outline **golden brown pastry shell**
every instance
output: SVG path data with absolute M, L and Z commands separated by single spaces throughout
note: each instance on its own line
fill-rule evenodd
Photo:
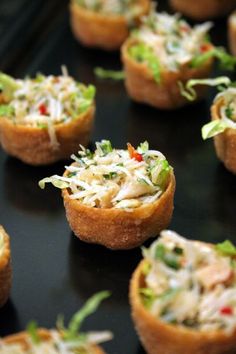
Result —
M 233 173 L 236 174 L 236 129 L 228 128 L 222 133 L 217 135 L 213 138 L 217 156 L 224 164 L 227 169 Z M 212 120 L 220 119 L 220 109 L 223 103 L 223 100 L 219 99 L 212 105 L 211 110 L 211 114 Z
M 87 111 L 79 115 L 78 118 L 66 123 L 62 123 L 55 125 L 55 132 L 59 145 L 59 149 L 54 149 L 52 146 L 49 135 L 48 130 L 24 125 L 16 124 L 10 119 L 3 117 L 0 118 L 0 142 L 3 148 L 9 155 L 13 156 L 30 165 L 47 165 L 63 159 L 69 158 L 71 154 L 77 152 L 81 143 L 85 147 L 89 141 L 94 120 L 95 107 L 93 104 Z
M 63 189 L 62 194 L 67 218 L 71 228 L 77 237 L 83 241 L 90 243 L 100 244 L 111 249 L 130 249 L 141 245 L 145 240 L 158 234 L 163 229 L 167 227 L 171 220 L 173 209 L 173 203 L 175 188 L 175 180 L 174 173 L 171 172 L 169 183 L 165 191 L 158 200 L 153 203 L 148 204 L 144 204 L 140 207 L 127 211 L 122 209 L 108 208 L 96 208 L 90 207 L 70 198 L 68 189 Z
M 8 235 L 2 226 L 0 224 L 0 234 L 4 235 L 3 236 L 4 246 L 3 254 L 0 257 L 0 307 L 4 305 L 8 299 L 11 287 L 12 281 L 12 276 L 11 257 L 10 244 L 10 240 Z
M 132 313 L 132 317 L 139 337 L 147 353 L 148 354 L 192 354 L 236 354 L 236 331 L 230 335 L 225 334 L 223 331 L 202 332 L 185 327 L 166 323 L 155 317 L 144 307 L 139 294 L 139 289 L 145 287 L 145 278 L 142 272 L 145 260 L 142 260 L 136 269 L 131 279 L 130 288 L 130 301 Z
M 236 0 L 226 0 L 228 1 L 220 0 L 200 0 L 196 1 L 190 0 L 169 0 L 170 5 L 174 10 L 183 14 L 184 15 L 196 20 L 205 20 L 226 15 L 228 13 L 236 7 Z
M 15 334 L 4 337 L 3 340 L 3 342 L 7 344 L 17 344 L 23 347 L 21 348 L 27 351 L 29 348 L 28 342 L 27 339 L 29 338 L 29 334 L 25 331 Z M 38 329 L 38 334 L 40 337 L 42 341 L 48 341 L 51 339 L 51 335 L 49 330 L 43 328 L 39 328 L 41 329 Z M 92 345 L 89 354 L 105 354 L 105 353 L 100 346 L 94 345 Z
M 231 52 L 235 57 L 236 55 L 236 11 L 232 13 L 228 20 L 228 35 L 229 47 Z
M 129 34 L 129 26 L 127 21 L 125 17 L 121 15 L 106 15 L 89 10 L 82 7 L 75 3 L 75 1 L 71 1 L 70 5 L 71 23 L 71 27 L 75 37 L 84 45 L 90 47 L 94 47 L 101 48 L 107 50 L 118 50 Z M 137 0 L 137 2 L 140 6 L 142 10 L 139 15 L 135 17 L 134 22 L 138 25 L 142 16 L 148 13 L 150 6 L 150 0 Z
M 160 85 L 155 81 L 151 72 L 145 63 L 140 63 L 133 59 L 129 54 L 129 49 L 137 40 L 130 38 L 122 45 L 122 57 L 125 73 L 125 85 L 129 95 L 134 100 L 141 103 L 145 103 L 154 107 L 169 110 L 179 108 L 190 103 L 181 94 L 178 82 L 186 83 L 190 79 L 208 78 L 211 72 L 214 60 L 213 58 L 209 59 L 205 64 L 198 68 L 191 68 L 187 65 L 183 66 L 177 71 L 166 71 L 162 68 L 161 75 L 161 80 Z M 203 86 L 196 86 L 196 89 L 198 100 L 205 96 L 207 88 Z

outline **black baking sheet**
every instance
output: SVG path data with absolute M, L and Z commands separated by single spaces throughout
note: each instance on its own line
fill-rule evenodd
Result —
M 125 147 L 127 141 L 135 145 L 147 139 L 153 149 L 158 149 L 164 153 L 174 168 L 177 182 L 174 214 L 170 228 L 189 238 L 216 242 L 228 238 L 235 241 L 236 219 L 235 215 L 236 191 L 235 177 L 225 169 L 215 156 L 212 140 L 203 142 L 200 135 L 201 126 L 209 120 L 209 107 L 215 91 L 211 89 L 206 100 L 198 104 L 172 112 L 164 112 L 142 105 L 133 103 L 127 96 L 122 82 L 116 83 L 96 80 L 93 74 L 93 67 L 98 66 L 115 69 L 120 69 L 119 53 L 109 53 L 84 48 L 77 43 L 71 34 L 66 1 L 23 1 L 19 2 L 11 0 L 2 2 L 2 24 L 0 31 L 9 38 L 0 38 L 0 69 L 18 77 L 34 74 L 39 71 L 48 74 L 59 74 L 61 64 L 66 64 L 71 75 L 83 82 L 96 84 L 97 90 L 97 103 L 96 122 L 92 137 L 91 144 L 103 138 L 110 139 L 115 147 Z M 42 178 L 57 173 L 62 173 L 65 161 L 46 167 L 30 167 L 7 155 L 0 149 L 0 221 L 11 236 L 12 257 L 14 277 L 10 300 L 0 311 L 0 335 L 6 335 L 24 329 L 29 320 L 34 319 L 42 326 L 53 327 L 58 313 L 64 313 L 67 321 L 86 299 L 96 291 L 107 289 L 112 291 L 112 297 L 104 302 L 96 314 L 86 321 L 84 328 L 97 330 L 108 329 L 113 330 L 115 339 L 103 346 L 109 354 L 142 354 L 143 351 L 133 328 L 128 301 L 128 289 L 130 276 L 141 258 L 140 249 L 123 252 L 110 251 L 98 246 L 88 245 L 81 242 L 72 234 L 66 221 L 63 204 L 59 190 L 49 186 L 42 192 L 36 183 Z M 225 19 L 217 21 L 212 33 L 215 44 L 226 44 Z M 20 24 L 18 17 L 27 4 L 27 12 Z M 169 9 L 164 1 L 159 1 L 160 9 Z

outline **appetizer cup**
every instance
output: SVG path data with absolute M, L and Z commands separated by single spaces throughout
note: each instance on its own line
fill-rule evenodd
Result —
M 203 139 L 213 137 L 217 156 L 223 163 L 228 170 L 235 174 L 236 174 L 236 117 L 235 113 L 236 105 L 236 87 L 229 87 L 217 95 L 215 99 L 211 108 L 211 117 L 212 121 L 204 126 L 202 129 L 202 133 Z
M 181 95 L 179 88 L 179 82 L 185 83 L 191 78 L 203 78 L 209 76 L 213 65 L 216 48 L 211 43 L 207 42 L 206 37 L 211 25 L 207 23 L 191 28 L 186 21 L 180 19 L 179 15 L 169 15 L 165 13 L 156 13 L 152 11 L 143 21 L 142 26 L 129 37 L 122 46 L 122 60 L 124 65 L 125 77 L 125 83 L 128 93 L 132 99 L 138 102 L 145 103 L 157 108 L 164 109 L 175 109 L 185 105 L 189 102 Z M 197 88 L 198 94 L 198 99 L 204 97 L 206 90 L 205 86 Z
M 4 305 L 8 299 L 11 287 L 12 279 L 11 254 L 10 247 L 10 242 L 8 234 L 7 234 L 4 229 L 0 224 L 0 307 Z
M 77 39 L 86 46 L 101 48 L 107 50 L 118 50 L 129 34 L 130 26 L 134 24 L 138 25 L 142 16 L 148 13 L 150 6 L 150 0 L 129 0 L 125 3 L 120 0 L 111 1 L 113 0 L 98 1 L 98 9 L 90 8 L 85 5 L 85 1 L 72 0 L 70 4 L 71 23 L 71 27 L 75 37 Z
M 236 249 L 229 240 L 214 246 L 209 244 L 185 239 L 170 231 L 163 231 L 159 240 L 154 242 L 149 249 L 144 250 L 145 260 L 141 261 L 133 274 L 130 285 L 130 299 L 133 320 L 140 339 L 145 349 L 148 354 L 188 354 L 192 353 L 201 354 L 234 354 L 236 350 L 236 275 L 235 267 L 231 264 L 236 261 Z
M 236 11 L 230 15 L 230 16 L 228 20 L 228 38 L 230 50 L 233 55 L 236 56 Z
M 50 330 L 38 328 L 35 322 L 28 323 L 27 331 L 8 336 L 0 340 L 0 354 L 10 354 L 15 353 L 19 354 L 34 353 L 42 354 L 47 353 L 56 353 L 61 354 L 65 353 L 70 354 L 76 353 L 91 354 L 106 354 L 97 343 L 103 342 L 112 338 L 111 332 L 106 331 L 102 332 L 80 333 L 80 327 L 83 320 L 89 315 L 95 311 L 101 301 L 109 295 L 109 293 L 105 291 L 96 294 L 90 298 L 82 309 L 73 316 L 67 328 L 64 327 L 62 317 L 58 318 L 58 322 L 61 327 L 56 329 Z
M 197 1 L 181 0 L 169 0 L 170 5 L 173 9 L 173 10 L 181 13 L 184 15 L 196 20 L 205 20 L 226 15 L 228 13 L 236 7 L 236 1 L 234 0 L 220 1 L 222 0 L 206 0 L 208 1 L 202 0 Z
M 91 131 L 93 126 L 95 107 L 94 100 L 95 88 L 91 85 L 87 87 L 85 85 L 76 83 L 75 80 L 68 76 L 65 72 L 63 76 L 49 76 L 37 75 L 35 79 L 16 80 L 4 74 L 0 74 L 0 83 L 2 87 L 2 91 L 0 99 L 0 142 L 3 148 L 9 155 L 13 156 L 30 165 L 47 165 L 63 159 L 69 158 L 71 154 L 77 151 L 80 144 L 88 145 Z
M 94 154 L 85 149 L 79 152 L 79 157 L 74 157 L 75 161 L 71 166 L 67 167 L 63 177 L 57 176 L 46 178 L 38 183 L 42 189 L 46 182 L 51 182 L 57 187 L 62 189 L 62 194 L 66 211 L 66 215 L 71 228 L 77 237 L 86 242 L 100 244 L 111 249 L 130 249 L 140 245 L 149 238 L 154 236 L 170 222 L 173 210 L 173 202 L 175 187 L 175 179 L 173 171 L 165 158 L 159 151 L 149 150 L 147 141 L 140 145 L 136 151 L 129 143 L 128 150 L 113 149 L 109 141 L 104 140 L 100 143 L 96 143 L 97 148 Z

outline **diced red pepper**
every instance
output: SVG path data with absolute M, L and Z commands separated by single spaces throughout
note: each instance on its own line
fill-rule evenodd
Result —
M 41 115 L 47 115 L 48 111 L 47 113 L 47 108 L 45 104 L 41 104 L 38 108 Z
M 143 158 L 141 154 L 137 152 L 133 146 L 129 143 L 127 145 L 129 154 L 132 159 L 133 157 L 136 161 L 140 162 L 143 161 Z
M 205 43 L 200 46 L 200 50 L 203 54 L 204 53 L 210 50 L 211 48 L 212 50 L 212 44 L 208 43 Z
M 224 306 L 226 307 L 222 307 L 220 310 L 220 312 L 222 315 L 226 315 L 229 316 L 233 315 L 233 308 L 229 306 Z

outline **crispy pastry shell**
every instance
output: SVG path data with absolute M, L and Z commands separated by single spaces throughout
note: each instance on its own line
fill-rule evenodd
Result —
M 18 344 L 22 346 L 22 347 L 25 351 L 29 349 L 29 346 L 27 340 L 28 336 L 29 336 L 27 332 L 25 330 L 24 332 L 20 332 L 16 334 L 10 335 L 2 339 L 7 344 Z M 38 333 L 41 339 L 41 340 L 46 341 L 50 340 L 51 336 L 50 335 L 50 331 L 42 328 L 38 330 Z M 91 346 L 91 351 L 88 353 L 95 354 L 105 354 L 105 353 L 100 346 L 94 345 L 95 346 Z
M 214 137 L 214 143 L 216 151 L 216 153 L 218 157 L 224 164 L 227 169 L 233 173 L 236 174 L 236 130 L 231 128 L 227 128 L 224 132 Z M 212 105 L 211 110 L 212 121 L 213 120 L 220 119 L 220 109 L 223 102 L 222 100 L 218 100 Z
M 225 15 L 235 8 L 236 4 L 236 0 L 226 0 L 228 1 L 220 0 L 200 0 L 196 1 L 190 0 L 169 0 L 170 6 L 176 11 L 181 13 L 186 16 L 187 16 L 196 20 L 206 20 L 210 18 L 219 17 Z
M 136 61 L 130 56 L 128 51 L 131 46 L 135 43 L 135 39 L 130 38 L 122 45 L 122 60 L 124 65 L 125 75 L 125 85 L 129 95 L 134 100 L 138 102 L 145 103 L 157 108 L 170 110 L 181 107 L 189 103 L 181 94 L 178 82 L 186 83 L 189 79 L 204 78 L 209 77 L 213 64 L 214 59 L 212 58 L 207 61 L 204 65 L 199 68 L 194 69 L 190 68 L 186 65 L 182 67 L 179 71 L 174 72 L 162 70 L 161 75 L 161 84 L 156 83 L 151 72 L 145 63 L 140 63 Z M 198 100 L 204 97 L 206 92 L 207 88 L 203 86 L 196 86 Z
M 204 354 L 236 354 L 236 331 L 231 335 L 227 335 L 222 331 L 202 332 L 178 325 L 174 325 L 166 323 L 154 317 L 143 305 L 139 294 L 139 289 L 145 287 L 145 279 L 142 271 L 145 260 L 142 260 L 136 269 L 131 279 L 130 288 L 130 300 L 132 312 L 132 317 L 138 334 L 147 354 Z
M 86 146 L 88 143 L 93 125 L 94 117 L 95 107 L 94 105 L 85 112 L 79 115 L 79 117 L 67 123 L 62 123 L 54 126 L 57 139 L 60 145 L 58 149 L 54 149 L 50 141 L 48 130 L 35 127 L 32 127 L 13 123 L 10 119 L 2 117 L 0 119 L 0 142 L 3 148 L 9 155 L 13 156 L 30 165 L 47 165 L 63 159 L 69 158 L 71 154 L 77 152 L 80 144 Z
M 4 244 L 4 249 L 3 253 L 0 257 L 0 307 L 4 305 L 8 299 L 11 287 L 12 279 L 11 255 L 10 246 L 10 240 L 8 235 L 2 226 L 0 224 L 0 232 L 3 236 Z
M 233 12 L 229 18 L 228 21 L 228 38 L 230 50 L 233 55 L 236 56 L 236 12 Z
M 71 27 L 75 37 L 83 44 L 89 47 L 94 47 L 101 48 L 107 50 L 118 50 L 129 34 L 129 27 L 127 21 L 125 17 L 121 15 L 106 15 L 89 10 L 82 7 L 77 4 L 72 0 L 70 5 L 71 23 Z M 142 9 L 141 13 L 134 20 L 136 24 L 138 24 L 142 16 L 148 13 L 150 6 L 150 0 L 137 0 L 137 3 L 139 3 Z
M 96 208 L 90 207 L 70 198 L 68 189 L 63 189 L 62 194 L 67 218 L 71 228 L 77 237 L 83 241 L 90 243 L 100 244 L 111 249 L 130 249 L 141 245 L 145 240 L 158 234 L 163 229 L 167 227 L 171 220 L 173 209 L 173 202 L 175 187 L 175 178 L 173 172 L 171 172 L 169 183 L 165 191 L 158 200 L 153 203 L 148 204 L 144 204 L 140 207 L 127 211 L 122 209 L 108 208 Z

